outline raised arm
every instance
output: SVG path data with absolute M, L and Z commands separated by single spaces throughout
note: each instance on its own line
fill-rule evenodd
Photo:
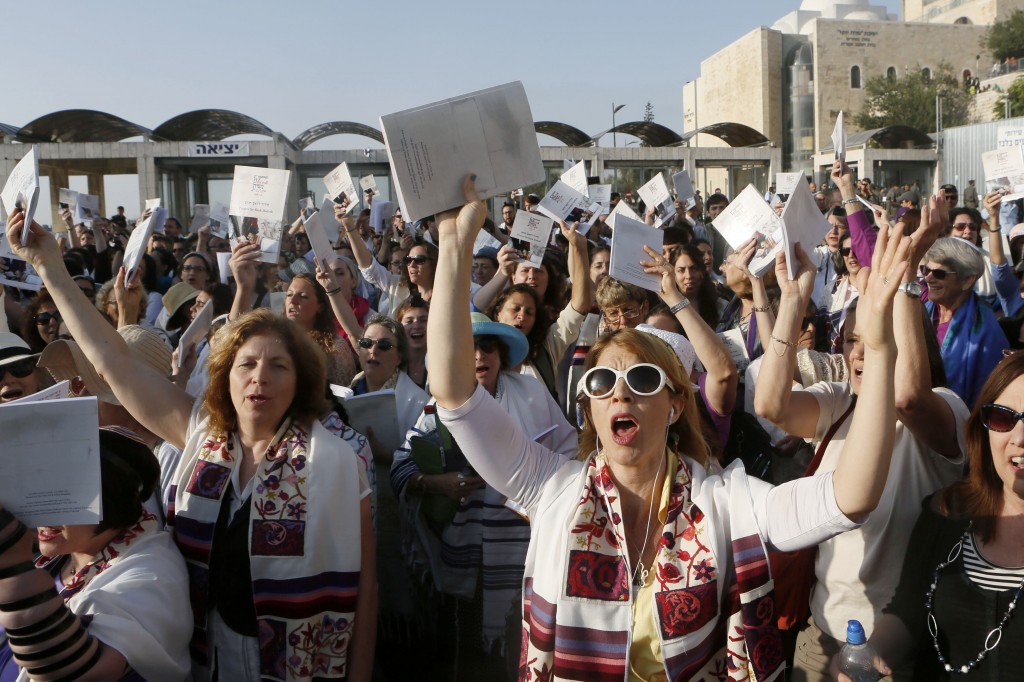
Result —
M 661 275 L 661 285 L 658 295 L 674 314 L 692 345 L 697 356 L 709 374 L 704 386 L 709 405 L 719 414 L 724 415 L 731 414 L 735 405 L 738 381 L 738 372 L 734 361 L 721 339 L 704 321 L 697 311 L 681 293 L 673 275 L 672 264 L 651 248 L 643 246 L 650 260 L 640 261 L 647 273 Z
M 840 190 L 846 215 L 851 238 L 851 248 L 860 263 L 870 263 L 875 246 L 876 236 L 869 223 L 867 215 L 861 202 L 856 200 L 856 192 L 851 171 L 848 167 L 837 159 L 834 163 L 831 177 Z
M 439 246 L 439 259 L 436 267 L 430 317 L 428 321 L 428 368 L 431 379 L 431 392 L 439 406 L 450 409 L 458 408 L 472 395 L 477 385 L 473 363 L 466 360 L 474 354 L 469 302 L 471 265 L 475 239 L 487 215 L 486 204 L 478 199 L 474 185 L 475 176 L 468 176 L 463 183 L 467 203 L 459 210 L 448 211 L 438 216 Z
M 568 241 L 570 246 L 568 256 L 569 273 L 572 284 L 571 289 L 570 303 L 575 311 L 583 315 L 589 312 L 593 295 L 593 285 L 589 276 L 589 260 L 586 238 L 577 231 L 578 223 L 567 225 L 564 221 L 560 221 L 560 228 L 563 235 Z
M 348 240 L 357 264 L 360 269 L 365 269 L 370 267 L 374 264 L 374 259 L 373 255 L 367 247 L 360 234 L 355 222 L 351 217 L 344 213 L 344 209 L 340 206 L 335 206 L 335 219 L 340 223 L 345 234 Z
M 751 239 L 740 246 L 733 256 L 732 264 L 746 274 L 751 284 L 753 300 L 752 309 L 755 315 L 757 332 L 762 348 L 767 349 L 771 344 L 771 337 L 774 332 L 776 318 L 762 278 L 753 274 L 749 269 L 749 264 L 753 258 L 756 251 L 756 241 Z
M 895 370 L 897 349 L 893 336 L 893 299 L 907 266 L 906 259 L 911 247 L 911 239 L 902 237 L 902 227 L 898 225 L 890 234 L 880 233 L 867 287 L 858 306 L 858 326 L 864 347 L 864 370 L 849 432 L 858 436 L 847 440 L 833 475 L 836 502 L 845 515 L 853 520 L 861 520 L 877 507 L 887 480 L 895 436 L 896 413 L 895 400 Z
M 799 336 L 802 319 L 814 287 L 816 269 L 801 246 L 797 243 L 796 251 L 800 269 L 796 279 L 789 280 L 784 252 L 778 254 L 775 267 L 781 293 L 779 311 L 774 330 L 770 337 L 770 345 L 765 349 L 754 395 L 754 404 L 757 415 L 767 419 L 791 435 L 803 438 L 815 437 L 820 408 L 817 399 L 809 393 L 793 390 L 792 384 L 796 369 L 796 340 Z
M 498 268 L 492 278 L 479 289 L 473 297 L 473 302 L 477 310 L 483 311 L 488 309 L 494 302 L 498 296 L 507 286 L 515 270 L 518 259 L 514 250 L 510 245 L 506 244 L 499 249 L 497 256 L 498 262 Z
M 333 312 L 346 334 L 350 345 L 358 358 L 358 340 L 363 336 L 363 328 L 359 323 L 348 301 L 344 300 L 341 296 L 342 290 L 331 265 L 324 268 L 318 259 L 314 259 L 316 266 L 316 279 L 325 290 Z
M 954 459 L 960 456 L 954 416 L 947 401 L 932 391 L 932 379 L 922 321 L 924 305 L 918 295 L 898 294 L 893 307 L 893 328 L 898 355 L 895 371 L 895 402 L 900 421 L 908 427 L 916 438 L 941 455 Z M 946 221 L 938 219 L 939 212 L 944 210 L 934 196 L 929 198 L 929 207 L 923 211 L 921 224 L 911 237 L 912 246 L 907 269 L 902 278 L 902 282 L 915 282 L 921 259 L 940 234 Z
M 234 248 L 229 263 L 229 267 L 235 279 L 236 289 L 232 306 L 229 315 L 229 319 L 234 320 L 251 309 L 256 288 L 257 270 L 261 252 L 258 242 L 250 242 L 242 239 Z
M 990 216 L 990 220 L 988 225 L 989 237 L 988 241 L 991 271 L 999 302 L 1005 317 L 1013 317 L 1024 305 L 1024 300 L 1020 295 L 1020 280 L 1014 272 L 1012 263 L 1008 262 L 1005 252 L 1003 240 L 1003 235 L 1000 225 L 1001 197 L 998 192 L 993 192 L 986 195 L 983 199 L 984 205 Z
M 183 447 L 194 399 L 155 370 L 134 357 L 124 340 L 82 293 L 66 269 L 55 242 L 43 228 L 33 221 L 28 245 L 21 246 L 19 236 L 24 220 L 23 212 L 17 209 L 10 217 L 7 224 L 7 237 L 16 255 L 34 266 L 54 300 L 69 330 L 88 360 L 107 383 L 123 406 L 150 431 L 179 448 Z

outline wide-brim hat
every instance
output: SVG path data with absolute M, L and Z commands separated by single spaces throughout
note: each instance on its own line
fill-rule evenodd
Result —
M 1019 223 L 1010 230 L 1008 236 L 1008 240 L 1011 241 L 1019 237 L 1024 237 L 1024 223 Z
M 76 342 L 69 340 L 55 340 L 46 346 L 39 358 L 38 365 L 47 369 L 56 381 L 69 380 L 80 376 L 89 393 L 101 401 L 116 405 L 120 405 L 106 381 L 101 378 Z M 165 377 L 169 374 L 171 367 L 171 352 L 159 334 L 138 325 L 128 325 L 117 330 L 127 344 L 132 355 Z
M 525 335 L 518 328 L 502 323 L 493 321 L 482 313 L 471 313 L 473 336 L 496 336 L 508 351 L 510 367 L 514 367 L 520 364 L 526 358 L 529 351 L 529 344 Z
M 163 296 L 162 301 L 164 307 L 168 312 L 171 318 L 184 303 L 194 300 L 198 296 L 199 291 L 190 285 L 184 282 L 178 282 L 170 287 Z
M 0 332 L 0 365 L 12 364 L 21 360 L 30 358 L 35 356 L 28 344 L 19 336 L 11 332 Z

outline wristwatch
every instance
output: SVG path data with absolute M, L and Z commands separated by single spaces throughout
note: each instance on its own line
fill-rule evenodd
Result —
M 904 282 L 899 285 L 898 291 L 914 298 L 920 298 L 923 290 L 922 286 L 919 281 L 913 279 L 912 281 Z

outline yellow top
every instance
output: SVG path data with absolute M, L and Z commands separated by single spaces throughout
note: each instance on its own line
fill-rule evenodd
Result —
M 629 682 L 667 682 L 655 613 L 654 600 L 656 585 L 653 568 L 634 599 L 633 606 L 633 629 L 629 655 Z M 678 460 L 674 453 L 669 452 L 667 474 L 664 478 L 658 516 L 659 527 L 663 528 L 665 524 L 672 483 L 675 479 L 678 467 Z M 656 539 L 659 543 L 663 534 L 659 533 Z

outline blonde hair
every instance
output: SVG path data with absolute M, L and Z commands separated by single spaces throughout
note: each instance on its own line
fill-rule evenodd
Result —
M 636 356 L 638 361 L 655 364 L 664 370 L 676 393 L 684 398 L 682 414 L 669 428 L 670 439 L 669 447 L 680 455 L 687 455 L 706 468 L 710 455 L 710 450 L 704 438 L 695 396 L 690 386 L 690 381 L 673 349 L 664 341 L 654 335 L 632 329 L 625 328 L 605 334 L 592 347 L 586 358 L 584 372 L 598 365 L 601 355 L 610 347 L 620 348 Z M 577 399 L 583 410 L 583 428 L 579 441 L 579 457 L 584 460 L 598 447 L 597 435 L 591 412 L 590 399 L 581 390 Z

